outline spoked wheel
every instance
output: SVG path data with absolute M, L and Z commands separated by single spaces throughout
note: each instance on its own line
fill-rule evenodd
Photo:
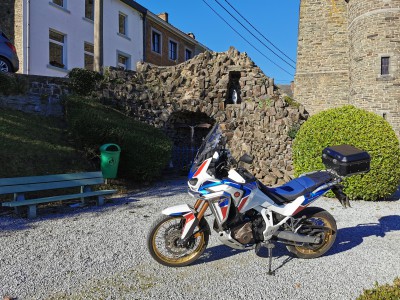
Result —
M 188 241 L 184 245 L 180 245 L 178 242 L 181 236 L 182 230 L 185 220 L 184 218 L 177 216 L 167 216 L 163 215 L 159 219 L 155 221 L 151 229 L 147 238 L 147 246 L 152 257 L 161 264 L 172 267 L 182 267 L 190 264 L 200 257 L 206 248 L 208 243 L 210 233 L 210 229 L 207 221 L 203 218 Z
M 332 215 L 326 211 L 322 209 L 318 208 L 307 208 L 302 211 L 301 215 L 306 215 L 306 219 L 302 222 L 302 226 L 298 232 L 298 233 L 313 236 L 319 236 L 321 239 L 321 243 L 317 244 L 305 244 L 293 246 L 287 246 L 287 249 L 296 256 L 300 258 L 308 259 L 315 258 L 319 257 L 326 253 L 332 246 L 336 238 L 337 229 L 336 222 Z

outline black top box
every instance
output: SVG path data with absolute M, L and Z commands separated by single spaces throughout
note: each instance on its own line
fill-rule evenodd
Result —
M 344 144 L 344 145 L 333 146 L 323 149 L 322 154 L 322 160 L 327 169 L 331 169 L 341 176 L 349 176 L 361 173 L 367 173 L 370 169 L 370 162 L 371 158 L 368 152 L 361 150 L 353 146 Z

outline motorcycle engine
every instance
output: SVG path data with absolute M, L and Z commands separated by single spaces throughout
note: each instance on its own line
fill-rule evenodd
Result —
M 257 242 L 263 240 L 263 232 L 265 229 L 265 225 L 263 220 L 261 216 L 258 216 L 258 217 L 236 226 L 232 228 L 232 237 L 236 240 L 242 244 L 248 244 Z
M 253 233 L 252 226 L 252 222 L 250 221 L 233 228 L 232 231 L 232 237 L 236 240 L 242 244 L 245 244 L 254 243 Z

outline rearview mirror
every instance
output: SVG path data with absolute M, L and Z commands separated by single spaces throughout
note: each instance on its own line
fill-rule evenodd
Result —
M 254 158 L 254 157 L 247 154 L 243 154 L 241 158 L 240 156 L 239 162 L 243 162 L 249 164 L 251 164 L 253 162 Z

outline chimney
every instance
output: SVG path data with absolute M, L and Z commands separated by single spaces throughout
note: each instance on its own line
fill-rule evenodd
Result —
M 168 13 L 164 12 L 157 15 L 157 16 L 163 20 L 168 23 Z
M 195 35 L 191 32 L 187 33 L 187 35 L 191 37 L 193 39 L 195 39 Z

